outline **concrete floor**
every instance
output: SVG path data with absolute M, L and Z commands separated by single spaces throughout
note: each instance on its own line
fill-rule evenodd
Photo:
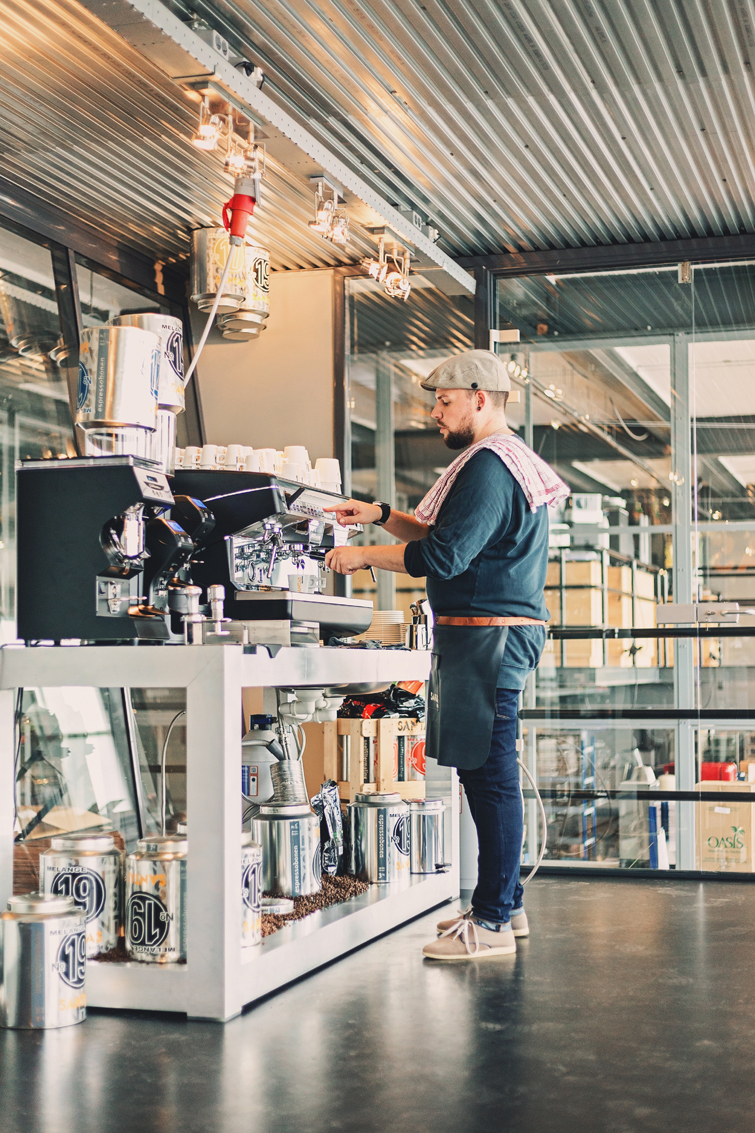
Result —
M 437 913 L 422 918 L 267 1000 L 225 1026 L 154 1015 L 92 1012 L 84 1025 L 46 1033 L 0 1032 L 0 1130 L 4 1133 L 354 1133 L 644 1133 L 739 1133 L 752 1128 L 755 1109 L 755 886 L 750 883 L 536 879 L 526 893 L 533 933 L 514 956 L 469 965 L 435 965 L 420 958 L 419 950 L 431 935 Z

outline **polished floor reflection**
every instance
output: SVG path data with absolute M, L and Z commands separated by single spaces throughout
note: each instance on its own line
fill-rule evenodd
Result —
M 514 956 L 468 965 L 434 965 L 419 956 L 438 914 L 423 917 L 278 994 L 225 1026 L 167 1017 L 93 1012 L 84 1025 L 49 1033 L 0 1032 L 0 1132 L 5 1133 L 378 1133 L 500 1133 L 612 1133 L 740 1131 L 751 1127 L 754 1095 L 751 1059 L 755 997 L 755 886 L 744 882 L 538 879 L 526 893 L 532 933 Z

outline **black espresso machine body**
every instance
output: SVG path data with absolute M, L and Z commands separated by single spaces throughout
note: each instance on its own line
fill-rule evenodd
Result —
M 74 639 L 104 642 L 141 640 L 164 641 L 170 637 L 165 617 L 150 607 L 149 598 L 167 587 L 167 580 L 194 549 L 189 537 L 166 517 L 175 500 L 167 479 L 151 462 L 129 456 L 24 462 L 17 467 L 17 616 L 19 637 L 29 642 Z

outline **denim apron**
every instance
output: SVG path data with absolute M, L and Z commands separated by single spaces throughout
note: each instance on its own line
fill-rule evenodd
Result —
M 439 625 L 433 627 L 433 648 L 427 714 L 426 755 L 437 760 L 440 765 L 472 770 L 483 765 L 488 758 L 496 709 L 496 688 L 508 632 L 508 626 L 473 626 Z

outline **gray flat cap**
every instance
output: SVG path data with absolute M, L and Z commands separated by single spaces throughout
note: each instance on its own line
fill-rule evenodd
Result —
M 461 389 L 493 391 L 511 391 L 510 377 L 505 364 L 497 355 L 487 350 L 471 350 L 447 359 L 434 369 L 428 377 L 420 383 L 422 388 L 432 391 L 439 389 Z

